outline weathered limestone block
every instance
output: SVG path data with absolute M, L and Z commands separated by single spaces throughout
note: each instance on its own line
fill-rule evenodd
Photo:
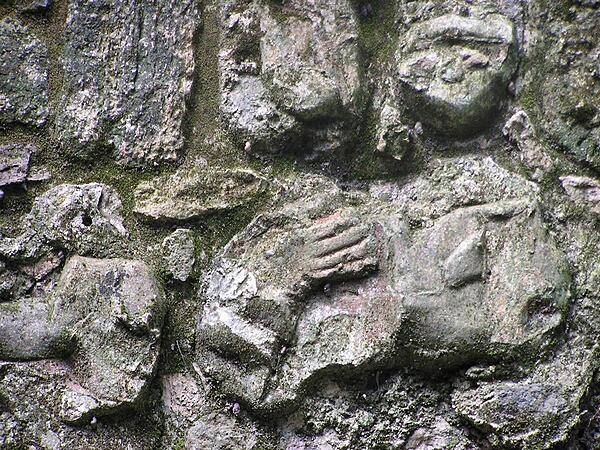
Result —
M 60 185 L 51 189 L 41 196 L 36 198 L 30 213 L 26 216 L 23 234 L 17 237 L 0 239 L 0 257 L 12 260 L 21 260 L 39 257 L 50 248 L 57 248 L 82 254 L 92 254 L 101 255 L 109 253 L 110 249 L 123 246 L 127 231 L 123 225 L 121 214 L 121 202 L 116 192 L 106 185 L 93 183 L 81 185 Z
M 12 305 L 2 305 L 3 310 L 0 319 L 0 358 L 23 361 L 47 358 L 69 359 L 73 381 L 62 396 L 61 417 L 68 422 L 90 419 L 92 415 L 108 414 L 133 404 L 140 399 L 155 370 L 158 354 L 160 330 L 162 323 L 163 294 L 148 267 L 140 261 L 113 259 L 104 260 L 74 256 L 66 264 L 55 289 L 45 302 L 38 299 L 25 300 Z
M 172 222 L 193 221 L 208 215 L 229 210 L 246 204 L 267 192 L 269 185 L 267 180 L 251 170 L 239 169 L 222 169 L 206 167 L 195 167 L 190 170 L 181 170 L 170 176 L 157 178 L 149 182 L 143 182 L 136 188 L 134 212 L 149 220 L 161 222 Z
M 362 80 L 359 54 L 357 20 L 351 4 L 346 0 L 325 1 L 321 0 L 276 2 L 221 0 L 221 19 L 222 35 L 219 62 L 221 78 L 221 110 L 225 123 L 239 143 L 249 142 L 251 149 L 277 151 L 296 145 L 304 139 L 313 140 L 314 152 L 329 152 L 343 144 L 345 137 L 342 130 L 348 130 L 353 118 L 360 113 L 362 97 Z
M 529 114 L 534 114 L 538 125 L 544 136 L 575 159 L 600 169 L 600 86 L 597 62 L 600 51 L 600 37 L 597 31 L 600 26 L 600 10 L 589 1 L 573 2 L 568 7 L 562 3 L 550 5 L 540 1 L 532 2 L 529 13 L 528 30 L 530 37 L 530 50 L 527 56 L 530 69 L 525 73 L 523 94 L 520 101 L 527 106 Z
M 440 133 L 459 137 L 471 134 L 484 128 L 492 119 L 499 106 L 500 100 L 506 96 L 508 84 L 517 67 L 515 28 L 510 20 L 499 14 L 484 13 L 474 8 L 467 15 L 447 14 L 412 24 L 406 35 L 401 41 L 396 55 L 398 84 L 411 113 L 418 121 Z
M 0 124 L 8 124 L 16 122 L 33 126 L 41 126 L 45 124 L 49 114 L 48 101 L 48 71 L 47 50 L 44 44 L 32 34 L 30 30 L 18 21 L 11 18 L 6 18 L 0 21 Z
M 444 419 L 440 419 L 429 428 L 422 427 L 416 430 L 407 441 L 405 446 L 406 450 L 427 450 L 440 449 L 471 450 L 473 448 L 464 436 L 463 436 Z
M 569 175 L 560 178 L 562 185 L 566 192 L 573 201 L 582 206 L 590 207 L 593 212 L 600 215 L 600 181 L 589 177 L 575 176 Z
M 397 160 L 401 160 L 410 148 L 411 130 L 403 123 L 403 119 L 400 110 L 390 103 L 386 103 L 382 108 L 380 114 L 377 129 L 377 150 L 388 155 Z
M 94 2 L 71 0 L 69 4 L 62 61 L 64 76 L 62 98 L 58 109 L 56 131 L 63 144 L 81 148 L 111 145 L 115 147 L 119 161 L 125 164 L 153 164 L 176 159 L 183 144 L 182 126 L 194 73 L 193 39 L 199 24 L 199 8 L 197 0 L 171 1 L 146 0 L 142 2 L 130 2 L 123 0 L 105 0 Z
M 59 276 L 49 276 L 62 265 L 65 253 L 80 253 L 104 256 L 112 253 L 123 245 L 127 232 L 122 223 L 120 199 L 114 190 L 102 184 L 58 185 L 35 199 L 31 212 L 26 216 L 24 232 L 18 238 L 0 238 L 0 260 L 10 263 L 3 301 L 0 305 L 0 359 L 20 361 L 43 359 L 68 359 L 71 372 L 60 406 L 60 416 L 64 421 L 75 422 L 110 413 L 135 404 L 141 397 L 154 372 L 158 356 L 158 346 L 163 314 L 163 293 L 149 268 L 141 261 L 122 259 L 100 259 L 72 256 L 67 260 Z M 20 287 L 20 276 L 27 282 L 25 289 Z
M 522 354 L 534 355 L 552 343 L 551 335 L 563 321 L 568 304 L 569 280 L 565 260 L 542 224 L 540 209 L 525 180 L 520 179 L 517 195 L 493 200 L 500 192 L 488 192 L 484 184 L 476 185 L 477 173 L 491 166 L 497 174 L 503 172 L 497 165 L 475 161 L 466 186 L 478 195 L 479 204 L 454 208 L 418 225 L 410 222 L 403 203 L 378 201 L 355 192 L 345 194 L 334 185 L 314 177 L 294 185 L 275 210 L 258 217 L 219 253 L 206 277 L 205 306 L 197 324 L 198 364 L 206 374 L 216 380 L 221 392 L 265 413 L 290 407 L 314 381 L 327 376 L 355 376 L 365 372 L 400 366 L 428 372 L 443 372 L 485 361 L 508 361 Z M 456 163 L 446 166 L 445 178 L 437 178 L 441 188 L 426 180 L 439 206 L 446 206 L 451 194 L 445 197 L 443 191 L 460 183 L 460 176 L 451 176 Z M 427 188 L 421 195 L 409 185 L 405 187 L 421 208 L 429 201 Z
M 257 450 L 261 448 L 265 448 L 257 430 L 249 427 L 243 427 L 237 423 L 234 417 L 223 413 L 215 412 L 203 414 L 187 432 L 185 443 L 187 449 L 194 450 L 201 450 L 209 448 L 219 450 L 235 449 L 246 450 Z
M 556 354 L 554 359 L 535 368 L 532 374 L 524 379 L 516 381 L 483 382 L 477 388 L 455 393 L 453 397 L 453 403 L 459 414 L 489 436 L 494 448 L 526 448 L 547 449 L 568 442 L 572 430 L 580 424 L 581 416 L 581 407 L 598 365 L 598 349 L 585 344 L 584 339 L 578 338 Z
M 43 298 L 53 289 L 57 271 L 64 261 L 66 254 L 71 252 L 97 256 L 108 256 L 125 249 L 127 233 L 122 222 L 120 200 L 115 191 L 105 185 L 97 184 L 85 185 L 58 185 L 34 200 L 34 204 L 29 214 L 25 216 L 21 234 L 14 237 L 0 236 L 0 297 L 2 301 L 13 302 L 29 297 L 36 299 L 26 304 L 31 304 L 31 315 L 43 314 L 37 307 L 37 299 Z
M 188 229 L 178 229 L 165 238 L 162 244 L 163 252 L 163 259 L 167 269 L 174 278 L 180 281 L 186 281 L 189 277 L 194 267 L 195 261 L 195 252 L 194 237 L 192 231 Z
M 35 149 L 32 145 L 27 145 L 13 144 L 9 145 L 0 146 L 0 188 L 9 185 L 22 183 L 26 181 L 28 177 L 31 156 Z
M 34 448 L 54 450 L 60 450 L 68 447 L 81 449 L 86 448 L 127 448 L 133 450 L 144 450 L 150 448 L 156 448 L 159 444 L 159 425 L 147 415 L 137 414 L 124 414 L 117 420 L 96 416 L 83 425 L 66 424 L 60 420 L 60 410 L 61 398 L 68 385 L 73 383 L 71 367 L 63 361 L 51 360 L 26 362 L 0 362 L 0 447 L 8 449 L 27 449 Z

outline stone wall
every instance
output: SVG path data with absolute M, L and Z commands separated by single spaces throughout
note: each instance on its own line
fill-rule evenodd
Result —
M 600 2 L 593 0 L 137 0 L 7 0 L 0 4 L 0 449 L 349 449 L 596 449 L 600 443 L 600 391 L 598 387 L 600 305 Z

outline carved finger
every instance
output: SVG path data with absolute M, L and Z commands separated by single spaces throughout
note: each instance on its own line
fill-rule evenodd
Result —
M 331 237 L 323 240 L 317 243 L 313 244 L 314 250 L 314 255 L 317 257 L 327 256 L 351 247 L 359 243 L 366 238 L 367 238 L 371 230 L 370 226 L 354 226 L 337 235 Z
M 374 244 L 373 239 L 363 238 L 358 244 L 344 248 L 340 251 L 333 253 L 327 255 L 314 261 L 313 266 L 313 270 L 321 271 L 334 268 L 347 263 L 364 259 L 373 254 L 373 250 Z
M 342 232 L 358 223 L 358 219 L 354 217 L 344 217 L 337 215 L 333 215 L 314 225 L 308 229 L 308 242 L 311 243 L 317 242 L 322 240 L 330 238 Z

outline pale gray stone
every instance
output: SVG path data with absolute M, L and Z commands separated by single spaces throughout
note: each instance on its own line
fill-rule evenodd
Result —
M 5 18 L 0 21 L 0 123 L 6 124 L 15 122 L 38 127 L 45 124 L 49 114 L 48 101 L 48 59 L 46 46 L 24 25 L 13 18 Z
M 600 181 L 589 177 L 568 175 L 560 178 L 563 188 L 573 201 L 580 205 L 591 208 L 594 213 L 600 214 Z
M 163 258 L 167 269 L 176 280 L 182 281 L 186 281 L 189 277 L 194 267 L 195 259 L 195 252 L 194 237 L 192 231 L 188 229 L 178 229 L 165 238 L 162 244 L 163 252 Z
M 536 354 L 541 347 L 550 345 L 548 337 L 564 321 L 569 299 L 569 278 L 566 261 L 545 228 L 536 199 L 525 180 L 514 175 L 519 185 L 517 196 L 489 201 L 502 193 L 486 191 L 485 184 L 475 184 L 479 173 L 451 175 L 456 165 L 456 160 L 447 165 L 438 186 L 427 180 L 437 205 L 444 207 L 452 194 L 443 193 L 466 177 L 465 184 L 479 195 L 479 205 L 456 206 L 420 226 L 411 226 L 402 210 L 410 205 L 379 202 L 356 193 L 346 194 L 324 180 L 307 180 L 291 187 L 279 208 L 258 217 L 218 255 L 206 276 L 204 296 L 208 300 L 198 321 L 198 360 L 208 376 L 214 378 L 221 392 L 243 400 L 257 410 L 267 412 L 290 408 L 315 379 L 340 373 L 354 377 L 374 368 L 409 367 L 425 371 L 451 370 L 491 359 L 509 359 L 518 354 Z M 428 190 L 416 193 L 414 214 L 428 202 Z M 504 172 L 492 162 L 477 162 L 478 171 Z
M 249 203 L 261 195 L 266 193 L 269 187 L 269 183 L 265 178 L 250 170 L 242 169 L 224 169 L 205 167 L 195 167 L 191 169 L 182 169 L 172 175 L 164 177 L 159 177 L 149 182 L 142 183 L 136 188 L 134 212 L 149 220 L 161 222 L 170 222 L 193 221 L 209 215 L 230 210 Z
M 29 145 L 14 144 L 10 145 L 0 146 L 0 188 L 7 185 L 14 184 L 24 183 L 28 178 L 31 155 L 35 150 L 34 146 Z
M 39 257 L 50 247 L 86 254 L 106 255 L 115 249 L 123 247 L 127 233 L 121 215 L 122 203 L 116 192 L 106 185 L 93 183 L 82 185 L 58 185 L 35 199 L 32 209 L 26 217 L 23 234 L 13 238 L 0 238 L 0 256 L 11 260 L 28 259 Z
M 64 392 L 60 409 L 62 419 L 69 422 L 88 420 L 93 416 L 111 414 L 140 400 L 147 384 L 153 377 L 158 356 L 160 331 L 163 314 L 163 293 L 148 267 L 140 261 L 113 259 L 102 260 L 75 256 L 66 263 L 56 287 L 46 301 L 35 299 L 0 305 L 3 310 L 0 319 L 0 358 L 26 361 L 44 358 L 68 358 L 73 372 L 74 383 Z
M 234 139 L 242 145 L 249 141 L 254 150 L 280 151 L 286 148 L 298 148 L 311 157 L 313 153 L 302 147 L 302 140 L 311 141 L 316 153 L 330 153 L 344 144 L 352 130 L 353 119 L 360 115 L 363 98 L 363 83 L 358 43 L 357 19 L 353 8 L 348 0 L 322 1 L 324 0 L 273 2 L 220 0 L 222 33 L 219 65 L 221 76 L 221 113 Z
M 470 15 L 445 14 L 411 25 L 406 36 L 402 38 L 397 53 L 397 75 L 400 89 L 410 104 L 411 113 L 427 127 L 432 127 L 435 131 L 460 137 L 479 131 L 491 121 L 501 100 L 506 96 L 508 84 L 517 67 L 517 54 L 515 28 L 509 19 L 499 14 L 486 14 L 471 7 Z

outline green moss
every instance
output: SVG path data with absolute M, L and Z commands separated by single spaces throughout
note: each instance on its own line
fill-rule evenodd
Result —
M 380 61 L 384 61 L 394 54 L 397 47 L 397 34 L 395 31 L 396 5 L 394 1 L 382 0 L 370 1 L 373 9 L 373 13 L 367 17 L 360 16 L 359 27 L 359 42 L 363 51 L 365 58 L 369 61 L 375 60 Z M 354 2 L 356 3 L 358 8 L 358 2 Z
M 185 450 L 186 448 L 186 444 L 185 439 L 182 438 L 176 442 L 173 447 L 173 450 Z

